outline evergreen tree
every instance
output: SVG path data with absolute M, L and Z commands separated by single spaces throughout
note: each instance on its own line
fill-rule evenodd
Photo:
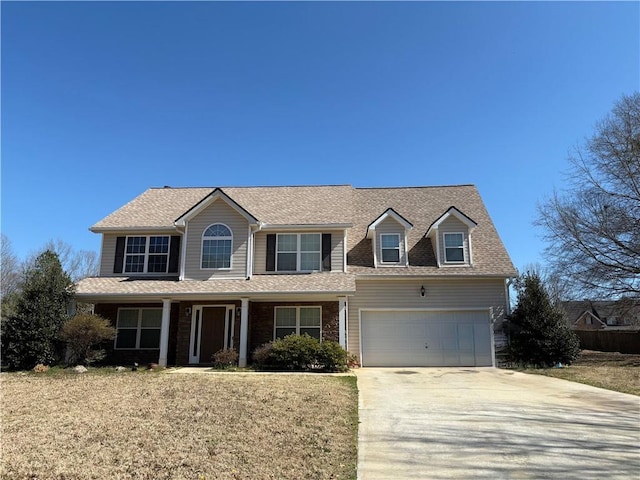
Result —
M 563 313 L 554 306 L 538 274 L 527 273 L 518 280 L 518 303 L 512 314 L 507 317 L 506 327 L 510 337 L 509 353 L 512 361 L 524 365 L 532 365 L 538 367 L 549 367 L 558 363 L 569 364 L 575 360 L 579 353 L 579 341 L 575 333 L 570 330 L 563 317 Z
M 37 257 L 25 272 L 23 283 L 12 315 L 4 319 L 2 327 L 2 364 L 15 369 L 29 369 L 40 363 L 47 365 L 55 363 L 61 356 L 63 343 L 57 339 L 60 329 L 68 317 L 68 306 L 73 297 L 72 281 L 62 267 L 57 255 L 50 251 L 45 251 Z

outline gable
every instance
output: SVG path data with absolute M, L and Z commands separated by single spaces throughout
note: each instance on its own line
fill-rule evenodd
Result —
M 247 278 L 247 259 L 249 231 L 249 221 L 243 213 L 227 202 L 225 198 L 217 197 L 186 220 L 185 229 L 186 244 L 184 268 L 182 278 L 204 280 L 214 277 L 219 278 Z M 222 224 L 232 232 L 231 253 L 231 264 L 229 269 L 210 269 L 202 268 L 202 256 L 203 234 L 211 225 Z
M 191 219 L 199 215 L 215 202 L 220 201 L 225 203 L 239 215 L 243 217 L 248 223 L 254 224 L 258 224 L 258 220 L 250 213 L 236 202 L 223 191 L 217 187 L 213 192 L 199 202 L 175 220 L 175 226 L 184 226 Z

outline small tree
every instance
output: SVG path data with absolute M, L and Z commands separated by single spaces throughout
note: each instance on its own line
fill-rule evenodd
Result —
M 73 297 L 73 286 L 70 278 L 63 270 L 57 255 L 50 251 L 45 251 L 37 257 L 25 271 L 24 280 L 17 298 L 15 308 L 11 315 L 3 320 L 1 337 L 3 364 L 13 369 L 31 369 L 37 364 L 49 365 L 56 362 L 61 356 L 62 345 L 57 336 L 62 325 L 68 317 L 67 308 Z
M 520 277 L 516 285 L 518 292 L 518 303 L 512 314 L 508 316 L 505 325 L 510 337 L 509 355 L 512 361 L 524 365 L 532 365 L 538 367 L 548 367 L 560 363 L 570 364 L 576 359 L 579 353 L 579 341 L 575 333 L 570 330 L 564 319 L 562 312 L 553 306 L 540 278 L 536 273 L 528 273 Z
M 106 340 L 114 340 L 116 333 L 116 329 L 110 324 L 109 320 L 103 318 L 98 315 L 83 313 L 77 315 L 66 321 L 61 330 L 59 338 L 67 343 L 69 357 L 67 361 L 71 364 L 90 364 L 103 359 L 105 355 L 104 349 L 94 349 L 95 346 Z

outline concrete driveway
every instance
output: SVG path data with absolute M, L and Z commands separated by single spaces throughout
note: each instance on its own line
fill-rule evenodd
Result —
M 360 411 L 358 479 L 428 479 L 640 479 L 640 397 L 613 392 L 557 379 L 490 368 L 364 368 L 357 371 Z

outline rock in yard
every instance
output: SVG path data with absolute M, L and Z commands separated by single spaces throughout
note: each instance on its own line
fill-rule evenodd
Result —
M 127 371 L 127 368 L 122 366 L 118 366 L 114 369 L 118 372 L 122 372 Z
M 79 373 L 85 373 L 89 370 L 87 368 L 81 365 L 79 365 L 73 368 L 74 372 Z

